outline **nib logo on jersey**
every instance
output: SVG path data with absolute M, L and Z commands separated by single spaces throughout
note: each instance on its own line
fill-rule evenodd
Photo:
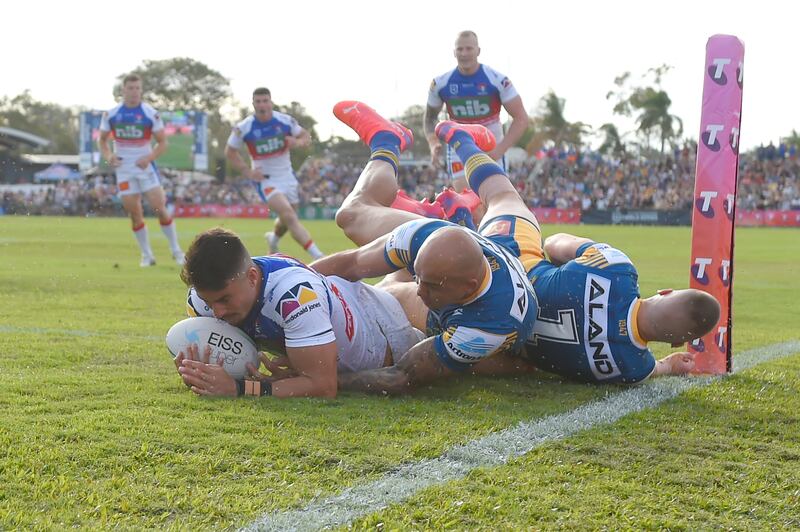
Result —
M 489 116 L 492 110 L 487 97 L 477 97 L 473 98 L 456 98 L 452 99 L 448 102 L 453 118 L 481 118 Z
M 300 316 L 312 310 L 321 306 L 316 293 L 308 282 L 303 282 L 296 285 L 281 296 L 275 309 L 288 324 Z

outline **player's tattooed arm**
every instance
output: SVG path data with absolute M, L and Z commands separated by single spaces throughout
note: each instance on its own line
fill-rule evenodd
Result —
M 425 111 L 423 123 L 426 137 L 430 138 L 431 134 L 435 136 L 435 127 L 438 120 L 438 117 L 441 109 L 434 108 L 428 105 Z
M 536 371 L 536 367 L 532 364 L 519 357 L 506 352 L 502 352 L 493 355 L 480 361 L 471 368 L 472 375 L 498 376 L 515 375 L 528 373 Z
M 434 342 L 436 338 L 429 338 L 412 347 L 395 365 L 378 369 L 347 373 L 339 373 L 338 378 L 339 390 L 353 390 L 378 394 L 398 395 L 409 392 L 418 386 L 446 376 L 453 372 L 443 365 L 437 356 Z

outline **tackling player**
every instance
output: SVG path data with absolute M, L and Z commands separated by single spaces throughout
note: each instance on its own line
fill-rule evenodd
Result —
M 274 373 L 271 378 L 258 373 L 255 367 L 248 367 L 258 381 L 248 390 L 251 395 L 273 395 L 277 397 L 335 397 L 337 390 L 337 374 L 389 365 L 423 337 L 422 333 L 412 327 L 397 300 L 389 294 L 366 284 L 349 282 L 337 277 L 324 277 L 293 258 L 277 255 L 252 258 L 236 233 L 217 227 L 198 235 L 188 250 L 181 278 L 190 287 L 187 311 L 190 316 L 214 316 L 238 327 L 255 340 L 259 347 L 285 356 L 271 362 L 262 355 L 262 360 Z M 180 353 L 175 362 L 184 381 L 196 394 L 236 396 L 245 393 L 245 380 L 236 381 L 220 366 L 199 361 L 195 345 L 189 353 Z M 287 365 L 293 369 L 288 373 L 280 368 Z
M 665 342 L 677 346 L 705 335 L 718 323 L 721 308 L 716 299 L 708 293 L 696 289 L 664 290 L 647 299 L 640 298 L 637 270 L 629 258 L 621 251 L 606 244 L 560 232 L 547 238 L 543 247 L 550 260 L 542 261 L 528 272 L 540 303 L 539 312 L 534 330 L 525 346 L 523 357 L 542 370 L 580 381 L 599 383 L 637 383 L 651 376 L 686 374 L 694 369 L 694 353 L 676 352 L 657 362 L 647 345 L 651 341 Z
M 649 298 L 641 299 L 638 286 L 638 273 L 631 261 L 623 252 L 606 244 L 559 232 L 545 240 L 544 249 L 550 260 L 540 260 L 528 269 L 528 275 L 536 293 L 539 307 L 533 331 L 521 353 L 522 357 L 540 369 L 571 379 L 597 383 L 638 383 L 651 376 L 686 374 L 694 369 L 694 353 L 676 352 L 657 362 L 646 344 L 652 341 L 666 342 L 676 346 L 705 335 L 718 323 L 720 312 L 719 304 L 713 296 L 700 290 L 663 290 Z
M 424 122 L 425 133 L 431 150 L 432 160 L 436 164 L 441 153 L 442 145 L 434 130 L 442 106 L 446 105 L 449 119 L 462 124 L 483 124 L 493 133 L 498 143 L 487 155 L 496 160 L 505 171 L 504 155 L 508 148 L 514 146 L 527 129 L 529 119 L 521 99 L 508 77 L 477 61 L 480 51 L 477 35 L 471 31 L 462 31 L 457 37 L 453 54 L 457 61 L 457 67 L 433 79 L 429 90 Z M 464 163 L 455 151 L 448 147 L 446 151 L 446 165 L 456 191 L 461 193 L 467 185 L 464 170 Z M 501 108 L 505 108 L 512 120 L 508 133 L 504 138 L 500 115 Z
M 99 149 L 104 159 L 115 169 L 118 191 L 124 208 L 131 218 L 133 231 L 141 251 L 141 267 L 155 266 L 155 260 L 144 219 L 141 196 L 144 195 L 160 222 L 161 228 L 168 241 L 174 261 L 183 265 L 184 255 L 179 245 L 174 221 L 167 211 L 165 194 L 160 182 L 160 176 L 154 161 L 166 151 L 167 143 L 163 122 L 155 109 L 142 101 L 142 80 L 137 74 L 128 74 L 123 80 L 122 88 L 123 102 L 104 114 L 100 126 Z M 114 141 L 114 150 L 108 144 L 112 137 Z M 151 140 L 154 136 L 156 142 L 155 149 L 151 145 Z
M 228 140 L 225 153 L 232 165 L 255 182 L 260 198 L 279 216 L 272 231 L 265 234 L 271 253 L 277 253 L 279 240 L 288 230 L 296 241 L 315 259 L 324 255 L 315 244 L 306 228 L 301 224 L 295 211 L 299 202 L 298 183 L 291 165 L 289 149 L 310 146 L 311 136 L 293 117 L 273 110 L 270 90 L 262 87 L 253 91 L 253 102 L 254 114 L 249 116 L 234 127 Z M 253 166 L 248 168 L 238 151 L 246 144 Z
M 334 115 L 358 133 L 372 151 L 370 159 L 336 216 L 337 223 L 360 248 L 334 254 L 314 262 L 311 266 L 324 274 L 334 274 L 352 280 L 378 276 L 401 271 L 414 276 L 416 283 L 388 283 L 384 287 L 398 298 L 414 325 L 427 328 L 432 337 L 420 342 L 391 367 L 339 375 L 339 387 L 376 392 L 401 393 L 413 386 L 469 369 L 483 361 L 504 365 L 504 357 L 520 347 L 532 330 L 538 304 L 524 272 L 543 259 L 537 223 L 500 167 L 476 146 L 476 140 L 487 150 L 494 148 L 494 139 L 486 129 L 447 123 L 437 128 L 437 134 L 452 146 L 467 164 L 467 176 L 487 208 L 486 221 L 480 234 L 447 221 L 428 219 L 416 214 L 390 208 L 398 191 L 397 170 L 399 152 L 411 146 L 410 130 L 386 120 L 362 102 L 344 101 L 334 106 Z M 492 373 L 491 364 L 482 364 Z

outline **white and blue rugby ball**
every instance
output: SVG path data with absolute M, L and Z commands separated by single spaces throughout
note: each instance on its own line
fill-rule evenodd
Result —
M 188 346 L 194 343 L 198 345 L 200 358 L 204 355 L 206 346 L 211 346 L 211 354 L 208 362 L 215 365 L 222 358 L 224 368 L 228 374 L 237 379 L 243 378 L 249 374 L 245 364 L 249 362 L 258 368 L 259 364 L 258 348 L 250 337 L 241 330 L 221 320 L 210 317 L 193 317 L 181 321 L 172 326 L 166 334 L 166 344 L 174 360 L 180 352 L 188 353 Z

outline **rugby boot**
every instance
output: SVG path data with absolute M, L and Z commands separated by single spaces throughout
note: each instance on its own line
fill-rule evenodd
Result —
M 393 133 L 400 139 L 400 152 L 405 151 L 413 145 L 413 135 L 410 129 L 398 123 L 387 120 L 370 107 L 362 102 L 354 101 L 341 101 L 334 106 L 333 112 L 336 117 L 356 132 L 364 143 L 369 145 L 375 134 L 382 131 Z
M 484 152 L 488 152 L 496 147 L 496 140 L 493 134 L 486 127 L 479 124 L 462 124 L 450 120 L 446 120 L 438 123 L 435 129 L 435 132 L 438 138 L 449 144 L 454 135 L 459 131 L 465 132 L 472 138 L 479 149 Z

